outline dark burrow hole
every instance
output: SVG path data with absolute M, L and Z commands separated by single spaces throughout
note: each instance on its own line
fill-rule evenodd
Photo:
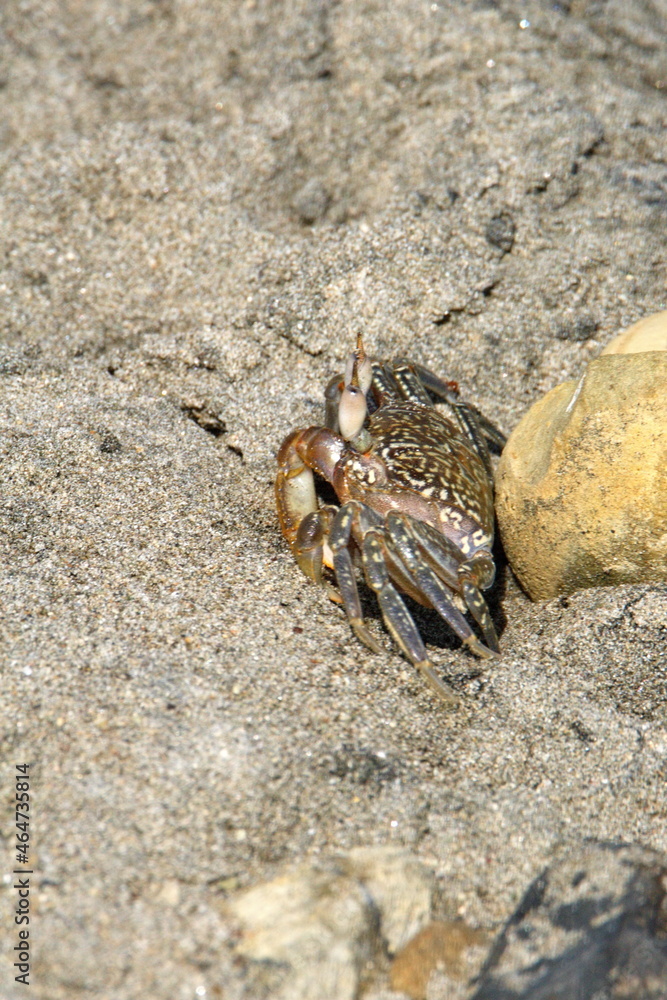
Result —
M 181 409 L 183 413 L 205 431 L 215 437 L 218 437 L 226 432 L 226 425 L 224 421 L 206 408 L 182 405 Z

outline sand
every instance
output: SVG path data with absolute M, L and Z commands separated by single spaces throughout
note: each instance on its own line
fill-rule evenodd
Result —
M 463 697 L 459 712 L 444 712 L 391 642 L 369 602 L 371 628 L 386 652 L 373 656 L 354 638 L 341 611 L 299 573 L 278 531 L 273 496 L 276 449 L 290 429 L 321 421 L 324 385 L 342 366 L 359 327 L 378 356 L 406 355 L 451 379 L 507 433 L 542 393 L 579 373 L 613 335 L 645 315 L 665 308 L 667 10 L 663 3 L 579 3 L 271 2 L 74 0 L 4 5 L 0 65 L 0 498 L 3 829 L 7 845 L 1 924 L 11 927 L 15 763 L 31 762 L 32 996 L 41 1000 L 247 998 L 257 996 L 226 905 L 235 894 L 303 863 L 372 844 L 402 846 L 435 872 L 440 919 L 462 921 L 494 938 L 543 867 L 592 838 L 667 851 L 667 587 L 661 584 L 594 590 L 536 605 L 522 593 L 503 557 L 490 602 L 501 628 L 502 659 L 478 662 L 429 614 L 418 618 L 434 661 Z M 27 995 L 9 965 L 15 936 L 2 933 L 0 993 L 8 999 Z M 367 989 L 389 989 L 381 969 Z

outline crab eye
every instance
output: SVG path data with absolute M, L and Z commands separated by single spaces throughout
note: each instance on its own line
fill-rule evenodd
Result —
M 362 428 L 368 412 L 365 395 L 361 388 L 353 385 L 347 385 L 341 395 L 339 403 L 338 420 L 341 435 L 346 441 L 356 437 Z
M 357 383 L 365 395 L 371 386 L 373 374 L 371 361 L 366 355 L 360 360 L 356 350 L 349 355 L 346 363 L 345 376 L 345 385 L 354 384 L 355 361 L 356 365 Z

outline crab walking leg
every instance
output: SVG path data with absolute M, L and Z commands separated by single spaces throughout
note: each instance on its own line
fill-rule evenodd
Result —
M 479 582 L 484 581 L 486 586 L 490 585 L 495 575 L 495 569 L 491 556 L 487 553 L 479 553 L 461 565 L 458 572 L 459 583 L 467 608 L 480 626 L 482 630 L 487 643 L 496 653 L 500 654 L 500 647 L 496 631 L 486 602 L 479 588 Z
M 364 532 L 359 524 L 362 513 L 362 504 L 352 501 L 340 507 L 335 516 L 329 534 L 329 545 L 333 555 L 333 564 L 336 580 L 351 627 L 359 639 L 374 653 L 381 653 L 381 647 L 367 629 L 363 621 L 362 611 L 354 571 L 354 567 L 350 551 L 351 536 L 355 527 L 357 534 Z
M 476 413 L 467 403 L 457 401 L 450 404 L 460 425 L 466 437 L 482 461 L 488 476 L 493 482 L 493 468 L 487 443 L 479 425 Z
M 463 555 L 456 545 L 431 526 L 422 522 L 412 522 L 412 530 L 419 547 L 421 554 L 442 581 L 453 590 L 457 591 L 459 568 L 462 561 Z
M 460 700 L 454 691 L 444 682 L 438 678 L 429 659 L 422 639 L 405 603 L 390 580 L 385 559 L 383 533 L 377 528 L 367 532 L 363 540 L 362 555 L 365 575 L 369 586 L 375 591 L 386 626 L 405 655 L 420 671 L 431 688 L 447 704 L 452 705 L 457 704 Z
M 488 588 L 493 582 L 495 571 L 492 559 L 485 553 L 474 556 L 468 561 L 462 560 L 462 554 L 453 543 L 427 524 L 411 522 L 410 528 L 418 544 L 421 555 L 425 558 L 441 580 L 454 591 L 461 591 L 468 609 L 482 629 L 489 651 L 482 655 L 500 654 L 500 647 L 496 631 L 486 602 L 479 587 Z
M 472 415 L 474 427 L 478 435 L 480 433 L 497 448 L 502 450 L 507 442 L 505 435 L 482 413 L 470 403 L 465 403 L 458 398 L 458 393 L 453 391 L 451 382 L 446 382 L 433 372 L 419 365 L 412 365 L 413 369 L 423 384 L 433 395 L 447 403 L 459 414 L 463 411 Z M 463 425 L 471 434 L 469 423 Z
M 500 647 L 496 631 L 486 602 L 479 588 L 467 579 L 463 578 L 462 583 L 462 589 L 465 602 L 468 609 L 481 628 L 488 646 L 494 654 L 500 654 Z
M 464 572 L 481 589 L 487 589 L 492 585 L 495 575 L 495 568 L 492 558 L 484 551 L 467 558 L 454 542 L 425 522 L 411 521 L 411 528 L 423 554 L 441 579 L 454 590 L 458 590 L 461 576 Z
M 410 526 L 410 521 L 403 515 L 392 513 L 387 517 L 387 530 L 391 541 L 396 547 L 404 562 L 410 571 L 419 590 L 428 600 L 452 629 L 475 654 L 483 658 L 493 657 L 493 650 L 486 647 L 476 637 L 467 621 L 453 604 L 451 593 L 421 557 L 416 537 Z
M 459 393 L 458 386 L 456 382 L 444 380 L 429 369 L 416 363 L 412 363 L 411 367 L 414 372 L 424 387 L 433 395 L 452 406 L 456 405 L 459 401 Z
M 403 359 L 397 359 L 393 365 L 393 376 L 402 398 L 407 401 L 419 403 L 425 406 L 431 407 L 433 403 L 422 381 L 414 370 L 413 366 L 407 361 Z
M 377 408 L 400 397 L 399 388 L 393 376 L 393 371 L 390 364 L 381 362 L 376 360 L 372 364 L 372 380 L 369 395 L 371 395 Z
M 467 409 L 473 413 L 482 432 L 488 441 L 501 452 L 507 442 L 507 436 L 488 419 L 477 407 L 469 403 L 465 403 Z

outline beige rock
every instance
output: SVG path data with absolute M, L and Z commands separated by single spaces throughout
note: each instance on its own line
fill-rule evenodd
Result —
M 626 354 L 653 351 L 667 351 L 667 310 L 645 317 L 617 335 L 602 351 L 601 355 L 616 354 Z
M 588 587 L 667 579 L 667 353 L 654 351 L 601 357 L 590 363 L 580 381 L 567 382 L 555 388 L 529 410 L 510 437 L 499 463 L 496 486 L 497 514 L 502 540 L 512 568 L 526 591 L 536 601 Z
M 276 1000 L 319 1000 L 330 997 L 339 1000 L 355 1000 L 363 970 L 380 947 L 392 953 L 403 946 L 429 922 L 434 881 L 433 872 L 408 850 L 391 845 L 355 848 L 347 854 L 303 864 L 269 881 L 235 894 L 225 905 L 225 910 L 239 926 L 240 935 L 236 950 L 244 957 L 259 964 L 256 968 L 264 994 Z M 281 981 L 267 981 L 278 968 Z
M 366 962 L 371 958 L 374 929 L 373 913 L 363 886 L 355 879 L 305 865 L 299 869 L 254 887 L 239 894 L 228 903 L 228 910 L 241 925 L 242 935 L 237 946 L 238 952 L 253 961 L 283 968 L 281 981 L 264 983 L 265 991 L 262 995 L 270 995 L 277 1000 L 318 1000 L 322 997 L 335 997 L 341 1000 L 353 1000 L 357 996 L 359 976 Z
M 410 852 L 398 846 L 374 846 L 353 848 L 340 862 L 347 874 L 352 875 L 363 883 L 381 917 L 382 935 L 386 942 L 389 953 L 393 954 L 406 944 L 429 920 L 434 882 L 433 872 Z

